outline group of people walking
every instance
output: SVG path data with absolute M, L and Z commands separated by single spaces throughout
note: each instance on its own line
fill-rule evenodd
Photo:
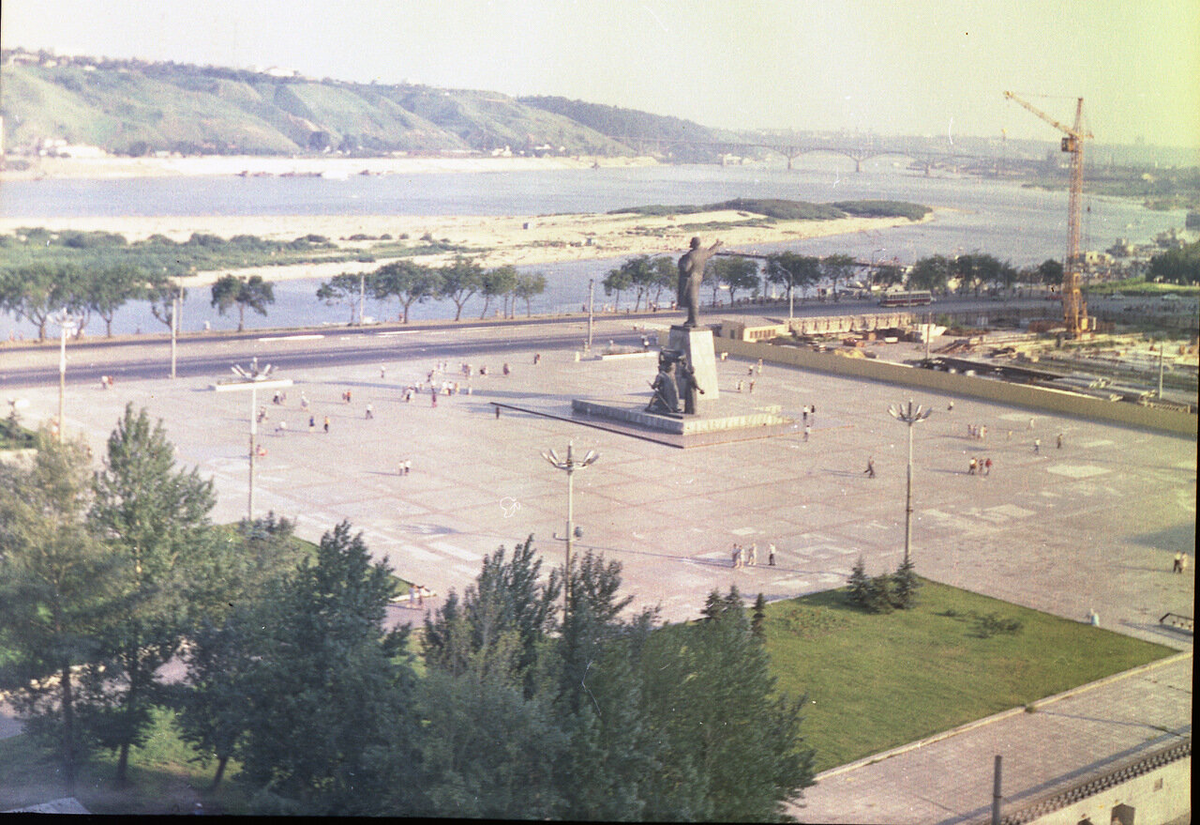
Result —
M 732 549 L 732 565 L 735 570 L 749 566 L 758 566 L 758 549 L 756 543 L 751 543 L 748 549 L 735 542 Z M 768 545 L 767 562 L 768 566 L 776 566 L 776 546 L 772 543 Z

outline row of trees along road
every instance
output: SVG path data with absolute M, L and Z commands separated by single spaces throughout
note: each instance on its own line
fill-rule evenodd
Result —
M 546 279 L 543 273 L 521 273 L 513 266 L 503 266 L 486 270 L 472 259 L 457 255 L 453 261 L 439 267 L 433 267 L 402 259 L 384 265 L 373 272 L 360 274 L 343 273 L 322 284 L 317 291 L 317 297 L 328 305 L 345 304 L 350 307 L 350 322 L 354 321 L 356 307 L 361 297 L 367 295 L 382 301 L 397 299 L 400 305 L 399 320 L 407 324 L 411 305 L 440 300 L 449 300 L 456 306 L 455 321 L 460 320 L 465 304 L 476 294 L 484 298 L 480 319 L 485 318 L 494 300 L 501 300 L 503 317 L 513 317 L 518 299 L 525 302 L 527 315 L 531 314 L 531 300 L 546 290 Z
M 761 604 L 752 623 L 737 592 L 710 595 L 698 622 L 661 626 L 653 609 L 630 615 L 632 597 L 621 595 L 620 565 L 589 553 L 544 576 L 532 538 L 486 557 L 476 581 L 426 617 L 422 649 L 425 673 L 418 676 L 407 628 L 385 631 L 381 626 L 396 580 L 344 521 L 326 534 L 313 554 L 291 539 L 291 524 L 271 517 L 229 529 L 211 525 L 212 483 L 176 466 L 162 428 L 128 407 L 110 438 L 102 469 L 93 477 L 83 444 L 58 444 L 43 431 L 33 459 L 0 465 L 0 685 L 12 693 L 33 746 L 57 752 L 69 787 L 79 764 L 94 747 L 119 751 L 118 780 L 126 776 L 131 746 L 144 741 L 154 708 L 171 708 L 182 736 L 217 765 L 214 787 L 231 759 L 241 766 L 233 780 L 248 788 L 254 812 L 490 818 L 776 820 L 812 781 L 812 754 L 800 737 L 802 699 L 778 695 L 759 633 Z M 183 682 L 164 684 L 160 667 L 175 656 L 187 664 Z M 567 574 L 570 598 L 564 614 L 560 599 Z

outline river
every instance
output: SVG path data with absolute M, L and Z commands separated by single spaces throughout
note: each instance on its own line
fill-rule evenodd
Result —
M 1025 188 L 1013 182 L 943 174 L 926 177 L 886 158 L 866 162 L 857 174 L 852 161 L 829 156 L 798 158 L 792 171 L 779 166 L 666 166 L 580 170 L 401 174 L 333 179 L 302 177 L 229 177 L 13 181 L 0 186 L 0 216 L 28 218 L 32 226 L 41 218 L 78 216 L 395 214 L 400 215 L 524 215 L 599 212 L 636 205 L 710 203 L 736 198 L 779 198 L 817 202 L 868 199 L 904 200 L 941 208 L 935 221 L 892 229 L 806 240 L 753 251 L 792 250 L 811 255 L 846 253 L 864 260 L 897 258 L 904 264 L 932 254 L 989 253 L 1020 267 L 1065 255 L 1067 193 Z M 1184 211 L 1153 212 L 1130 200 L 1087 197 L 1082 231 L 1084 249 L 1105 250 L 1119 237 L 1142 243 L 1171 227 L 1184 228 Z M 587 299 L 589 278 L 597 279 L 597 305 L 607 300 L 598 282 L 619 260 L 537 265 L 527 269 L 545 273 L 549 288 L 532 303 L 533 313 L 577 311 Z M 289 326 L 345 323 L 350 313 L 345 306 L 328 307 L 315 299 L 316 281 L 278 282 L 268 317 L 247 313 L 246 327 Z M 207 287 L 190 293 L 183 314 L 184 330 L 235 328 L 236 312 L 221 318 L 209 304 Z M 166 332 L 141 301 L 122 308 L 113 326 L 116 333 Z M 453 318 L 454 305 L 445 301 L 413 306 L 411 319 Z M 0 314 L 0 336 L 36 334 L 31 325 Z M 367 301 L 366 314 L 376 318 L 395 317 L 398 307 Z M 463 317 L 479 316 L 482 298 L 467 303 Z M 86 333 L 102 334 L 103 322 L 93 319 Z

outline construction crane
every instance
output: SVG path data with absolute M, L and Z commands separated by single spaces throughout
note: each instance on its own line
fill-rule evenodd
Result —
M 1068 242 L 1061 293 L 1067 337 L 1078 338 L 1088 329 L 1087 307 L 1080 288 L 1080 277 L 1083 267 L 1083 254 L 1080 247 L 1081 237 L 1081 213 L 1083 170 L 1083 150 L 1084 140 L 1093 138 L 1092 133 L 1083 128 L 1083 98 L 1077 98 L 1075 122 L 1073 127 L 1069 127 L 1010 92 L 1004 91 L 1004 97 L 1015 101 L 1035 115 L 1066 134 L 1061 143 L 1061 151 L 1070 153 L 1070 179 L 1068 213 Z

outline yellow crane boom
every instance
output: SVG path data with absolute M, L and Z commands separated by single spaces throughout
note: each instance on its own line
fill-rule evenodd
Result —
M 1066 134 L 1061 143 L 1061 151 L 1070 153 L 1070 178 L 1068 212 L 1068 240 L 1062 287 L 1064 322 L 1069 337 L 1078 338 L 1088 327 L 1086 302 L 1080 290 L 1080 274 L 1083 268 L 1083 255 L 1080 248 L 1083 169 L 1083 147 L 1085 139 L 1090 139 L 1094 136 L 1083 128 L 1082 98 L 1077 99 L 1076 114 L 1074 127 L 1069 127 L 1010 92 L 1004 91 L 1004 97 L 1016 102 L 1038 117 Z

